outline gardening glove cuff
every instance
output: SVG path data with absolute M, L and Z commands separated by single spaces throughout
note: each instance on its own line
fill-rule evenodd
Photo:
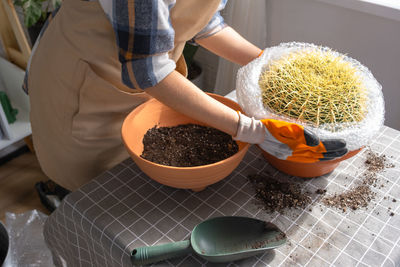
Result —
M 320 161 L 333 160 L 347 154 L 346 143 L 342 140 L 337 139 L 327 140 L 320 140 L 317 135 L 298 124 L 272 119 L 265 119 L 260 121 L 266 126 L 266 138 L 259 146 L 268 153 L 280 159 L 296 162 L 311 163 Z
M 232 139 L 248 143 L 254 144 L 258 144 L 263 142 L 265 138 L 266 133 L 266 129 L 262 122 L 253 118 L 251 118 L 239 112 L 238 113 L 239 117 L 239 121 L 237 133 L 236 136 Z
M 234 139 L 240 141 L 253 144 L 258 144 L 260 148 L 277 158 L 289 161 L 307 163 L 311 163 L 321 161 L 333 160 L 343 156 L 347 153 L 346 143 L 342 140 L 337 139 L 325 140 L 320 140 L 317 135 L 298 124 L 272 119 L 256 120 L 238 112 L 239 118 L 239 123 L 237 133 Z

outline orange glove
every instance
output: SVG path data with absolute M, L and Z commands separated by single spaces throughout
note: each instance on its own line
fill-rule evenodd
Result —
M 280 159 L 297 162 L 309 163 L 327 160 L 332 160 L 342 156 L 347 153 L 346 144 L 343 140 L 336 139 L 328 140 L 321 140 L 313 133 L 298 124 L 272 119 L 268 119 L 258 120 L 251 118 L 239 113 L 239 125 L 237 134 L 234 139 L 245 142 L 257 144 L 264 150 L 270 154 Z

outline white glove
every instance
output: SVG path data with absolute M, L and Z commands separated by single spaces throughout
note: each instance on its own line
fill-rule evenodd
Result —
M 327 160 L 332 160 L 342 156 L 347 153 L 346 144 L 344 141 L 335 139 L 331 140 L 321 140 L 313 133 L 305 129 L 303 126 L 293 123 L 271 119 L 258 120 L 245 116 L 239 112 L 239 123 L 237 133 L 234 139 L 240 141 L 258 145 L 264 150 L 270 154 L 280 159 L 299 162 L 313 162 Z
M 258 144 L 262 143 L 265 139 L 266 135 L 266 129 L 263 123 L 259 120 L 254 119 L 247 116 L 239 112 L 238 111 L 239 119 L 239 123 L 237 133 L 235 137 L 232 138 L 235 140 L 241 141 L 243 142 L 253 144 Z

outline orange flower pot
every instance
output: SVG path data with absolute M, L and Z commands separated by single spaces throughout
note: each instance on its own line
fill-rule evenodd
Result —
M 352 157 L 358 153 L 363 148 L 349 152 L 345 155 L 337 159 L 330 161 L 323 161 L 312 163 L 305 163 L 293 162 L 279 159 L 268 153 L 260 148 L 264 156 L 270 164 L 280 171 L 290 175 L 307 178 L 316 177 L 332 172 L 340 163 L 342 161 Z
M 239 150 L 236 154 L 224 160 L 211 164 L 193 167 L 176 167 L 163 165 L 152 162 L 140 157 L 143 151 L 143 145 L 142 141 L 144 136 L 148 130 L 156 125 L 159 127 L 168 127 L 191 123 L 206 126 L 207 125 L 186 116 L 171 109 L 155 99 L 151 99 L 134 109 L 125 119 L 122 126 L 122 137 L 124 144 L 132 158 L 141 170 L 151 178 L 160 183 L 172 187 L 184 189 L 191 189 L 194 191 L 200 191 L 204 189 L 209 185 L 216 183 L 229 175 L 240 163 L 247 151 L 250 145 L 246 143 L 238 142 Z M 241 110 L 239 105 L 230 99 L 214 94 L 208 94 L 212 97 L 235 110 Z

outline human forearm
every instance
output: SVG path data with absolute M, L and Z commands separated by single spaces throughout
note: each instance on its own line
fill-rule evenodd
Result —
M 238 117 L 237 112 L 217 101 L 203 92 L 178 72 L 175 71 L 170 74 L 157 85 L 146 89 L 146 92 L 166 105 L 192 118 L 205 123 L 211 126 L 229 134 L 235 136 L 238 128 Z
M 245 65 L 251 61 L 259 56 L 262 50 L 245 39 L 238 33 L 234 29 L 227 27 L 212 36 L 202 39 L 195 40 L 197 43 L 215 54 L 224 58 L 230 61 L 241 65 Z
M 238 127 L 239 117 L 235 111 L 210 97 L 183 76 L 174 70 L 172 73 L 155 86 L 146 89 L 146 92 L 168 106 L 192 118 L 205 123 L 231 135 L 236 136 Z M 238 64 L 245 65 L 257 57 L 263 51 L 246 40 L 230 27 L 226 27 L 214 35 L 206 38 L 197 40 L 199 44 L 216 54 Z

